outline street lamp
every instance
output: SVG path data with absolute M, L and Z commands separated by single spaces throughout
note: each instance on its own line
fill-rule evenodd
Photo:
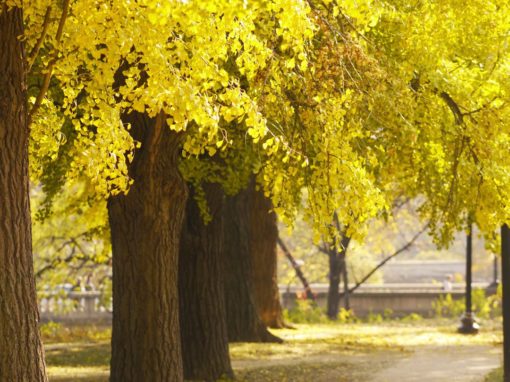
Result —
M 472 311 L 472 249 L 472 229 L 473 225 L 471 219 L 469 219 L 468 224 L 468 231 L 466 239 L 466 274 L 465 281 L 466 279 L 465 302 L 465 312 L 461 319 L 461 324 L 458 330 L 459 333 L 468 334 L 476 334 L 479 330 L 479 326 Z
M 501 228 L 501 278 L 503 297 L 502 305 L 503 307 L 503 359 L 504 381 L 509 382 L 510 380 L 510 306 L 509 302 L 510 294 L 510 283 L 508 277 L 510 274 L 510 229 L 508 225 L 504 224 Z

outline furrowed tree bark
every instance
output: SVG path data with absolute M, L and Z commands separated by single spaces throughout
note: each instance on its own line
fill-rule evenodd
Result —
M 164 122 L 165 118 L 162 114 L 152 119 L 142 114 L 134 112 L 124 118 L 125 122 L 130 123 L 132 137 L 143 144 L 136 152 L 129 170 L 134 182 L 127 195 L 119 195 L 109 198 L 108 205 L 111 232 L 113 263 L 113 307 L 111 381 L 118 382 L 160 381 L 179 382 L 183 380 L 180 333 L 179 334 L 178 270 L 179 242 L 187 197 L 187 188 L 178 171 L 178 157 L 180 152 L 179 135 L 170 131 Z
M 203 222 L 198 205 L 191 194 L 188 200 L 180 244 L 179 277 L 181 340 L 184 374 L 185 379 L 196 380 L 215 381 L 223 376 L 234 378 L 229 356 L 224 287 L 223 218 L 223 203 L 224 195 L 220 186 L 215 184 L 205 184 L 204 189 L 209 209 L 212 219 L 207 225 Z
M 252 261 L 250 253 L 250 241 L 249 237 L 250 227 L 250 218 L 249 193 L 246 189 L 235 196 L 227 197 L 224 210 L 226 267 L 225 272 L 225 292 L 227 315 L 227 325 L 229 341 L 234 342 L 282 342 L 282 340 L 269 332 L 259 316 L 256 308 L 253 287 Z
M 38 313 L 33 269 L 28 171 L 28 142 L 29 132 L 27 114 L 26 74 L 24 44 L 19 37 L 23 35 L 23 13 L 21 8 L 12 8 L 9 12 L 4 3 L 0 7 L 0 381 L 47 381 L 44 362 L 44 355 L 38 328 Z
M 277 277 L 277 243 L 278 237 L 277 216 L 272 210 L 273 207 L 270 199 L 264 196 L 263 192 L 255 189 L 255 182 L 253 181 L 250 186 L 250 249 L 253 267 L 254 296 L 258 312 L 261 319 L 266 326 L 273 328 L 283 328 L 287 326 L 284 323 Z

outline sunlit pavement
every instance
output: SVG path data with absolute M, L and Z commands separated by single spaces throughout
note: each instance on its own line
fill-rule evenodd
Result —
M 428 347 L 417 348 L 415 352 L 406 355 L 399 361 L 393 364 L 389 367 L 376 374 L 370 382 L 451 382 L 481 382 L 490 371 L 500 366 L 501 362 L 501 351 L 500 347 L 488 346 L 432 346 Z

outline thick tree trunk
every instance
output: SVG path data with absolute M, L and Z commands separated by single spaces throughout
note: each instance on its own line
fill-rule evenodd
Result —
M 285 327 L 279 293 L 277 277 L 277 249 L 278 231 L 276 214 L 272 210 L 272 203 L 270 199 L 265 197 L 262 191 L 255 190 L 255 181 L 250 186 L 250 247 L 253 269 L 254 295 L 257 308 L 260 318 L 266 326 L 273 328 L 281 328 Z
M 333 246 L 330 247 L 328 252 L 329 260 L 329 283 L 327 303 L 327 315 L 329 319 L 334 320 L 338 319 L 340 296 L 339 290 L 340 288 L 340 279 L 345 262 L 345 256 L 350 240 L 351 239 L 343 234 L 340 245 L 342 247 L 338 249 Z
M 227 326 L 230 342 L 282 342 L 279 338 L 270 333 L 259 317 L 254 300 L 253 291 L 252 261 L 250 253 L 249 227 L 250 221 L 249 192 L 245 190 L 235 196 L 226 198 L 224 215 L 225 219 L 225 252 L 226 258 L 225 289 L 227 316 Z
M 346 310 L 350 310 L 350 302 L 349 283 L 348 276 L 347 259 L 345 255 L 342 267 L 342 275 L 344 286 L 343 299 L 344 297 L 344 307 Z
M 328 254 L 329 258 L 329 284 L 327 300 L 327 314 L 328 318 L 332 320 L 336 320 L 338 316 L 339 310 L 339 302 L 340 296 L 339 289 L 340 279 L 342 267 L 342 260 L 337 252 L 334 247 L 331 247 Z
M 177 284 L 178 270 L 179 242 L 187 197 L 187 188 L 178 171 L 179 136 L 167 128 L 162 113 L 155 120 L 138 113 L 131 113 L 125 119 L 131 126 L 131 135 L 143 145 L 135 154 L 130 170 L 134 183 L 127 195 L 120 195 L 110 198 L 108 204 L 113 256 L 113 312 L 111 381 L 117 382 L 161 381 L 183 381 L 179 319 L 178 288 Z
M 191 194 L 188 200 L 180 244 L 179 279 L 181 339 L 183 360 L 184 378 L 191 380 L 215 381 L 223 376 L 233 377 L 228 348 L 228 335 L 226 323 L 224 284 L 223 221 L 223 203 L 224 195 L 219 185 L 206 184 L 204 188 L 212 221 L 205 225 L 202 219 L 199 208 Z
M 23 16 L 21 8 L 14 8 L 7 12 L 6 5 L 0 5 L 0 381 L 46 381 L 44 356 L 38 328 L 38 314 L 33 270 L 28 172 L 28 153 L 27 149 L 29 133 L 27 118 L 27 105 L 25 56 L 23 42 L 19 37 L 23 35 Z

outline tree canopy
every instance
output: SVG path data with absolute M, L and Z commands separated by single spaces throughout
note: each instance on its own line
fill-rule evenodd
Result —
M 302 204 L 302 190 L 307 188 L 307 218 L 315 223 L 316 237 L 331 233 L 329 227 L 334 211 L 352 235 L 362 235 L 366 221 L 388 209 L 396 196 L 424 197 L 422 212 L 440 241 L 447 242 L 454 231 L 465 226 L 468 213 L 473 216 L 484 231 L 491 232 L 509 216 L 504 189 L 508 189 L 508 132 L 505 124 L 507 109 L 508 37 L 509 9 L 505 1 L 471 1 L 466 4 L 452 0 L 427 2 L 373 1 L 263 1 L 250 3 L 214 1 L 169 2 L 164 5 L 154 1 L 97 3 L 86 0 L 57 2 L 31 1 L 24 5 L 30 81 L 32 179 L 43 180 L 49 199 L 64 185 L 63 179 L 88 178 L 96 198 L 127 191 L 131 182 L 127 168 L 137 145 L 120 117 L 132 109 L 153 116 L 163 112 L 171 130 L 184 133 L 182 174 L 197 185 L 205 180 L 222 181 L 226 190 L 235 193 L 254 173 L 282 219 L 291 223 Z
M 448 244 L 455 233 L 474 221 L 488 237 L 497 227 L 510 222 L 510 205 L 506 194 L 510 187 L 509 82 L 510 3 L 503 0 L 343 0 L 200 0 L 133 0 L 1 0 L 0 12 L 23 14 L 23 24 L 2 14 L 2 27 L 14 26 L 25 34 L 10 40 L 13 51 L 26 51 L 14 59 L 18 70 L 16 96 L 28 118 L 18 123 L 21 147 L 30 124 L 30 174 L 33 185 L 35 241 L 42 271 L 88 257 L 86 249 L 97 244 L 92 261 L 107 263 L 109 250 L 106 205 L 108 199 L 110 222 L 115 219 L 117 250 L 122 256 L 116 265 L 123 283 L 132 287 L 120 307 L 137 305 L 137 309 L 124 309 L 125 331 L 155 320 L 147 308 L 158 307 L 156 315 L 176 315 L 178 241 L 188 192 L 181 176 L 190 184 L 206 221 L 210 220 L 203 183 L 220 183 L 227 194 L 234 195 L 254 178 L 281 220 L 291 225 L 300 212 L 312 224 L 315 240 L 362 239 L 375 218 L 390 214 L 400 199 L 417 199 L 421 216 L 429 225 L 437 244 Z M 179 338 L 178 324 L 159 335 L 154 329 L 152 340 Z M 140 295 L 134 270 L 147 285 L 146 295 Z M 161 264 L 167 278 L 155 277 L 154 264 Z M 114 361 L 120 371 L 125 363 L 137 371 L 136 362 Z M 161 295 L 166 299 L 161 305 L 151 303 Z M 51 254 L 65 246 L 66 256 Z M 153 368 L 150 359 L 139 375 Z M 67 227 L 57 235 L 51 233 L 63 224 Z M 153 344 L 145 344 L 148 348 L 134 349 L 143 355 Z M 137 222 L 124 229 L 131 218 Z

